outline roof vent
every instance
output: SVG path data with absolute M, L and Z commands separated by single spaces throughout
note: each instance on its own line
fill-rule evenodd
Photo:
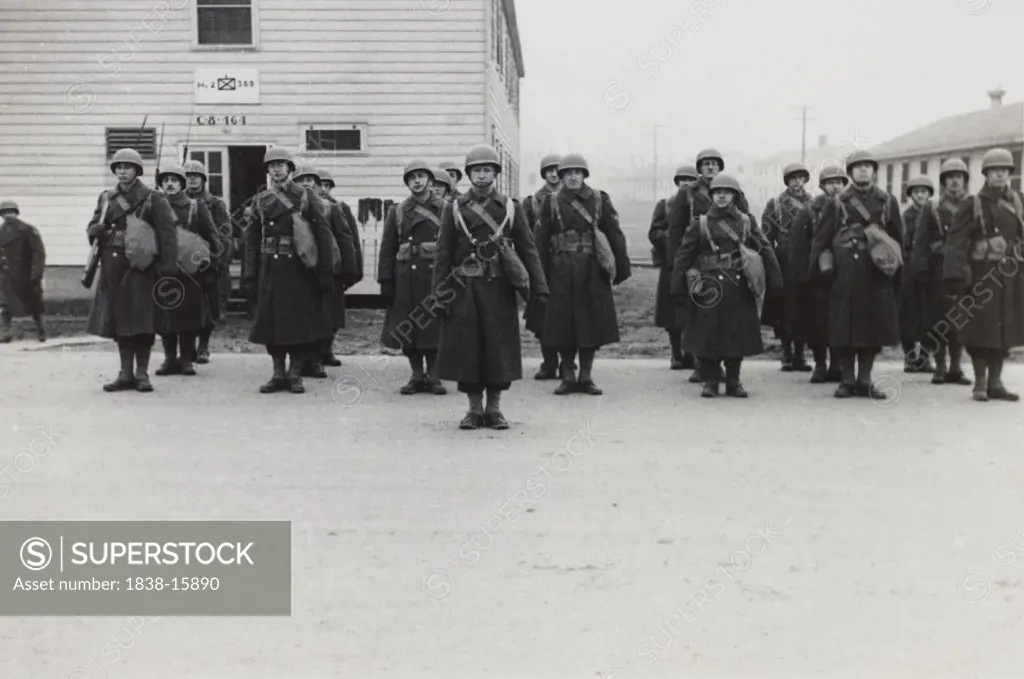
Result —
M 990 98 L 990 107 L 994 109 L 1002 106 L 1002 102 L 1003 96 L 1007 93 L 1000 87 L 995 88 L 997 89 L 992 90 L 987 93 Z

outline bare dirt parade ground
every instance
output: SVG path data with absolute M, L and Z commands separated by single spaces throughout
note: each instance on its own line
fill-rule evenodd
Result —
M 5 618 L 0 624 L 0 677 L 66 678 L 229 679 L 441 676 L 640 679 L 679 677 L 937 677 L 1020 676 L 1024 611 L 1024 417 L 1020 404 L 971 402 L 969 387 L 931 386 L 926 375 L 904 375 L 898 352 L 878 360 L 879 385 L 895 397 L 885 403 L 831 398 L 834 385 L 809 385 L 807 373 L 780 373 L 777 359 L 746 361 L 743 378 L 752 398 L 703 400 L 684 372 L 669 372 L 664 332 L 650 326 L 654 272 L 644 271 L 617 291 L 624 342 L 600 355 L 593 374 L 606 395 L 555 397 L 554 384 L 531 379 L 539 362 L 533 337 L 525 333 L 524 379 L 502 401 L 512 428 L 505 432 L 456 430 L 467 403 L 462 395 L 399 397 L 408 370 L 403 358 L 374 355 L 380 312 L 355 310 L 337 345 L 345 364 L 325 380 L 306 380 L 306 395 L 256 393 L 269 372 L 268 356 L 245 342 L 245 324 L 238 318 L 215 335 L 213 360 L 194 377 L 154 377 L 154 394 L 104 394 L 99 386 L 117 370 L 112 344 L 16 343 L 0 347 L 0 511 L 6 520 L 292 520 L 292 613 L 290 618 Z M 1024 367 L 1007 366 L 1007 386 L 1024 390 Z M 79 320 L 64 319 L 50 326 L 75 335 Z

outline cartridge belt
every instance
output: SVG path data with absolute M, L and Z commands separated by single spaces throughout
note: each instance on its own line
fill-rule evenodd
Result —
M 409 261 L 416 257 L 418 257 L 429 260 L 435 260 L 437 251 L 437 243 L 428 241 L 421 243 L 416 243 L 406 242 L 400 244 L 396 257 L 396 261 Z
M 569 231 L 556 234 L 554 240 L 552 249 L 554 253 L 561 254 L 570 254 L 574 253 L 587 254 L 594 254 L 594 237 L 592 232 L 587 232 Z
M 274 255 L 291 256 L 294 252 L 293 242 L 291 237 L 266 237 L 262 239 L 261 248 L 261 254 Z

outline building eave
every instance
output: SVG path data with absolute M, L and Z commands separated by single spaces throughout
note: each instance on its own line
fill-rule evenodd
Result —
M 518 74 L 520 78 L 525 77 L 525 68 L 518 27 L 515 8 L 515 0 L 502 0 L 502 3 L 509 29 L 512 42 L 513 52 L 516 63 Z

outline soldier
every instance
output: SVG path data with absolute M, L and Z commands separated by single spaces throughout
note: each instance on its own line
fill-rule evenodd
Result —
M 173 277 L 161 278 L 154 290 L 154 296 L 157 307 L 156 324 L 164 348 L 165 360 L 155 373 L 159 376 L 178 375 L 194 376 L 197 357 L 196 339 L 199 333 L 211 323 L 211 310 L 208 292 L 211 285 L 215 286 L 220 274 L 218 254 L 223 250 L 210 212 L 205 201 L 188 197 L 184 191 L 187 181 L 184 167 L 160 172 L 156 178 L 175 216 L 178 227 L 200 236 L 208 244 L 211 257 L 209 266 L 193 275 L 181 270 Z
M 1010 177 L 1015 168 L 1011 153 L 1003 148 L 987 151 L 981 163 L 985 184 L 972 198 L 961 205 L 946 238 L 943 266 L 943 278 L 960 297 L 957 314 L 948 316 L 949 321 L 958 328 L 960 340 L 971 357 L 975 373 L 973 397 L 976 401 L 1001 400 L 1017 402 L 1020 395 L 1008 391 L 1002 381 L 1002 372 L 1008 349 L 1024 345 L 1024 277 L 1021 273 L 1021 262 L 1024 258 L 1022 223 L 1024 216 L 1024 196 L 1010 188 Z
M 677 196 L 697 181 L 698 175 L 696 169 L 688 164 L 678 167 L 674 177 L 677 193 L 658 202 L 655 207 L 648 236 L 652 246 L 652 263 L 659 268 L 655 312 L 655 324 L 667 331 L 670 342 L 670 370 L 692 369 L 696 368 L 694 357 L 682 350 L 682 337 L 686 319 L 686 307 L 677 304 L 671 293 L 671 278 L 674 261 L 674 253 L 667 252 L 668 222 L 668 215 Z
M 904 353 L 904 373 L 930 373 L 934 370 L 930 365 L 930 357 L 922 348 L 921 342 L 927 330 L 922 327 L 923 288 L 916 283 L 911 264 L 916 224 L 923 208 L 928 205 L 935 192 L 933 183 L 925 175 L 909 179 L 905 195 L 911 199 L 911 203 L 903 213 L 904 235 L 902 243 L 904 266 L 900 273 L 900 284 L 897 294 L 901 342 Z
M 753 270 L 742 257 L 741 245 L 760 254 L 768 287 L 780 291 L 783 286 L 782 275 L 774 251 L 752 215 L 735 206 L 742 194 L 739 182 L 731 175 L 717 174 L 710 184 L 712 207 L 690 224 L 675 255 L 671 289 L 675 299 L 698 298 L 709 303 L 694 303 L 684 337 L 684 345 L 700 362 L 700 373 L 705 379 L 701 394 L 705 399 L 719 396 L 719 378 L 725 361 L 725 394 L 737 398 L 749 397 L 739 378 L 743 357 L 757 355 L 764 351 Z
M 451 189 L 449 197 L 453 200 L 456 199 L 462 195 L 457 186 L 461 181 L 463 174 L 457 163 L 450 161 L 444 161 L 439 164 L 439 168 L 447 172 L 451 180 Z
M 966 164 L 960 159 L 952 158 L 943 163 L 940 170 L 941 194 L 937 205 L 925 203 L 914 229 L 912 254 L 909 267 L 923 292 L 922 301 L 924 312 L 924 333 L 922 344 L 930 354 L 935 355 L 935 369 L 931 382 L 936 385 L 945 384 L 971 385 L 972 381 L 961 371 L 962 348 L 956 327 L 946 317 L 955 312 L 956 296 L 950 294 L 943 280 L 943 266 L 946 237 L 957 213 L 963 204 L 968 201 L 967 186 L 969 174 Z M 949 361 L 948 372 L 946 362 L 947 352 Z
M 115 340 L 119 346 L 120 372 L 115 380 L 103 386 L 104 391 L 111 392 L 133 389 L 144 393 L 153 391 L 148 370 L 156 329 L 155 286 L 160 278 L 174 276 L 177 272 L 177 241 L 174 215 L 164 195 L 144 185 L 139 178 L 144 170 L 141 156 L 135 149 L 125 148 L 115 152 L 110 164 L 111 172 L 117 176 L 118 184 L 113 190 L 101 192 L 87 231 L 90 244 L 98 242 L 101 257 L 98 283 L 88 322 L 87 333 Z M 131 262 L 126 251 L 127 233 L 131 216 L 133 234 L 136 230 L 134 219 L 147 223 L 155 234 L 156 248 L 149 243 L 139 249 L 143 256 L 137 257 L 133 243 Z M 139 268 L 150 256 L 153 260 L 144 268 Z
M 522 377 L 521 345 L 516 293 L 525 294 L 534 300 L 547 296 L 548 290 L 534 240 L 517 201 L 497 193 L 494 185 L 497 174 L 502 170 L 497 152 L 490 146 L 480 145 L 468 150 L 465 165 L 472 187 L 470 191 L 445 204 L 433 280 L 434 294 L 427 308 L 439 308 L 443 315 L 438 360 L 438 377 L 458 382 L 458 389 L 469 397 L 469 411 L 458 426 L 462 429 L 476 429 L 482 426 L 506 430 L 510 427 L 500 408 L 501 393 Z M 486 409 L 483 402 L 484 391 L 487 395 Z
M 523 202 L 523 211 L 527 225 L 536 238 L 541 205 L 548 195 L 558 193 L 562 186 L 561 179 L 558 172 L 562 157 L 556 154 L 549 154 L 542 158 L 540 164 L 540 175 L 545 182 L 536 193 Z M 542 363 L 534 377 L 538 380 L 548 380 L 556 378 L 560 373 L 558 350 L 543 341 L 543 326 L 546 309 L 528 305 L 524 313 L 525 327 L 535 335 L 541 345 Z
M 782 271 L 784 286 L 783 294 L 780 298 L 781 304 L 769 305 L 764 316 L 775 329 L 775 334 L 782 346 L 781 370 L 785 372 L 797 371 L 809 373 L 812 369 L 805 361 L 803 341 L 791 338 L 788 328 L 797 308 L 797 272 L 788 259 L 790 232 L 796 217 L 811 201 L 812 197 L 805 187 L 810 180 L 810 173 L 806 166 L 800 163 L 791 163 L 783 169 L 783 182 L 786 188 L 779 196 L 769 200 L 762 215 L 762 223 L 765 234 L 775 253 Z
M 293 182 L 289 175 L 297 169 L 292 153 L 284 147 L 272 147 L 265 153 L 264 164 L 271 179 L 267 189 L 256 196 L 253 207 L 253 220 L 246 231 L 246 289 L 250 297 L 256 289 L 256 313 L 249 339 L 253 343 L 265 345 L 273 360 L 273 377 L 259 389 L 261 393 L 268 394 L 287 389 L 292 393 L 305 393 L 301 375 L 304 362 L 313 349 L 311 345 L 331 335 L 331 320 L 329 304 L 333 291 L 333 277 L 330 241 L 332 235 L 319 199 L 312 191 Z M 309 244 L 310 234 L 315 245 L 315 262 Z M 286 373 L 286 358 L 290 359 Z
M 631 274 L 625 239 L 620 227 L 617 214 L 607 193 L 594 190 L 585 183 L 590 174 L 586 159 L 578 154 L 568 154 L 562 160 L 558 172 L 562 182 L 561 190 L 547 196 L 541 206 L 535 242 L 550 292 L 543 324 L 544 343 L 559 350 L 561 361 L 561 382 L 553 393 L 563 395 L 577 392 L 592 395 L 603 394 L 591 377 L 596 350 L 620 340 L 612 288 L 628 279 Z M 580 372 L 578 381 L 572 366 L 578 351 L 580 362 Z
M 794 341 L 805 342 L 811 349 L 815 365 L 810 379 L 811 383 L 841 382 L 842 376 L 838 357 L 834 350 L 830 349 L 828 336 L 830 291 L 820 276 L 811 277 L 810 251 L 813 238 L 820 224 L 820 218 L 826 203 L 834 199 L 849 183 L 849 178 L 840 167 L 829 165 L 822 168 L 819 174 L 819 188 L 824 192 L 817 196 L 798 214 L 790 232 L 789 252 L 788 257 L 797 290 L 795 312 L 789 317 L 788 333 Z
M 328 223 L 339 249 L 340 258 L 339 265 L 335 271 L 334 293 L 331 300 L 332 336 L 321 343 L 321 366 L 340 367 L 342 363 L 333 352 L 334 335 L 346 325 L 347 317 L 346 291 L 362 280 L 363 275 L 361 250 L 359 232 L 350 208 L 345 202 L 335 200 L 330 192 L 336 184 L 329 170 L 314 167 L 313 172 L 321 179 L 315 189 L 328 211 Z
M 45 342 L 47 338 L 42 316 L 44 309 L 42 282 L 45 265 L 45 248 L 38 230 L 20 219 L 19 207 L 13 200 L 2 200 L 0 204 L 0 217 L 3 221 L 0 225 L 0 343 L 8 343 L 13 339 L 11 305 L 16 299 L 28 315 L 34 319 L 38 341 Z
M 211 215 L 218 240 L 218 248 L 215 252 L 219 275 L 205 275 L 203 282 L 210 308 L 210 322 L 199 332 L 197 353 L 195 363 L 200 364 L 209 364 L 209 341 L 216 323 L 224 320 L 227 309 L 227 301 L 231 284 L 230 264 L 234 256 L 234 226 L 223 199 L 211 193 L 208 189 L 208 173 L 202 162 L 194 160 L 185 161 L 182 168 L 186 178 L 186 194 L 188 198 L 203 202 Z
M 437 241 L 445 201 L 432 196 L 433 169 L 423 161 L 413 160 L 404 168 L 403 179 L 411 195 L 390 209 L 385 220 L 379 253 L 378 278 L 387 310 L 380 343 L 389 348 L 402 350 L 413 370 L 409 382 L 399 389 L 402 396 L 423 392 L 439 395 L 447 394 L 437 375 L 437 352 L 440 322 L 434 319 L 432 311 L 423 318 L 416 317 L 424 313 L 421 304 L 430 297 L 433 287 L 433 271 L 437 253 Z
M 668 222 L 667 253 L 676 252 L 687 229 L 696 217 L 705 214 L 711 208 L 710 185 L 714 177 L 725 169 L 725 163 L 721 153 L 711 147 L 698 152 L 696 163 L 696 167 L 700 175 L 697 181 L 688 186 L 684 191 L 678 194 L 669 210 Z M 741 193 L 733 203 L 743 213 L 750 212 L 745 196 Z M 699 364 L 689 379 L 689 383 L 703 383 Z M 690 299 L 685 302 L 687 306 L 686 314 L 693 308 L 694 300 Z M 724 379 L 724 374 L 718 374 L 718 383 Z
M 431 196 L 435 199 L 444 201 L 448 199 L 451 193 L 453 186 L 453 181 L 446 171 L 438 167 L 432 169 L 432 175 Z
M 870 253 L 866 228 L 873 226 L 879 227 L 898 246 L 902 239 L 903 228 L 896 198 L 877 187 L 874 181 L 878 163 L 868 151 L 857 150 L 847 159 L 846 168 L 852 182 L 843 192 L 825 204 L 819 228 L 815 234 L 810 255 L 813 276 L 824 275 L 831 284 L 829 327 L 830 346 L 835 349 L 840 359 L 842 381 L 834 393 L 837 398 L 856 396 L 884 400 L 887 396 L 875 387 L 870 376 L 875 358 L 884 346 L 896 346 L 900 341 L 893 279 L 876 265 Z M 833 268 L 821 267 L 823 252 L 826 262 L 833 261 Z

